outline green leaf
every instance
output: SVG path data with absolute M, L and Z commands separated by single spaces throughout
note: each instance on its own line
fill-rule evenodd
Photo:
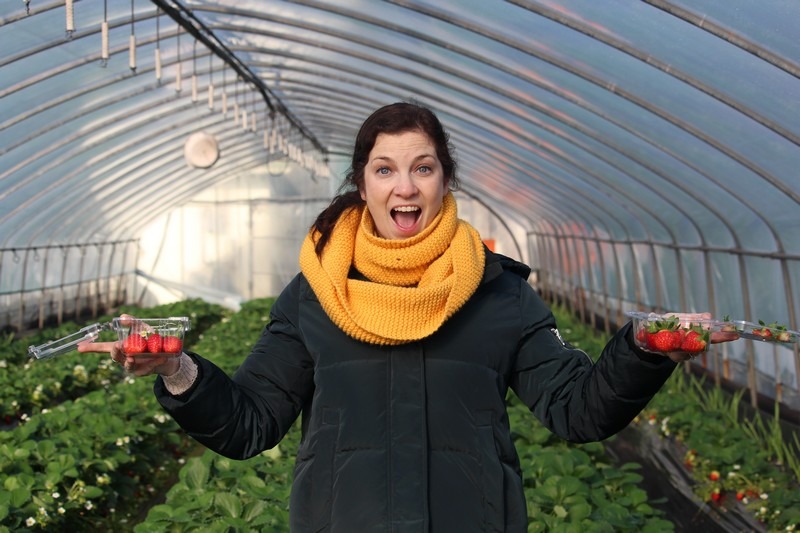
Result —
M 148 521 L 166 519 L 170 519 L 174 516 L 173 509 L 170 505 L 160 504 L 152 507 L 149 511 L 147 517 Z
M 258 500 L 249 503 L 245 506 L 242 515 L 242 517 L 246 522 L 251 524 L 260 517 L 264 515 L 268 507 L 266 503 L 260 500 Z
M 206 484 L 209 477 L 209 467 L 200 458 L 192 458 L 186 465 L 180 474 L 185 474 L 185 479 L 184 481 L 190 489 L 202 489 Z
M 229 493 L 217 493 L 214 500 L 216 508 L 223 512 L 228 516 L 235 518 L 240 517 L 242 512 L 241 503 L 241 499 Z
M 88 486 L 88 485 L 84 487 L 84 496 L 89 499 L 95 499 L 101 497 L 104 493 L 103 489 L 96 486 Z
M 587 503 L 579 503 L 569 507 L 569 513 L 571 521 L 579 522 L 587 518 L 591 515 L 592 509 L 591 505 Z
M 566 518 L 568 514 L 566 509 L 563 506 L 559 505 L 555 505 L 553 509 L 554 514 L 558 517 L 562 519 Z

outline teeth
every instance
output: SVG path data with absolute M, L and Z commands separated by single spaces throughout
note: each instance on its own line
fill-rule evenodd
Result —
M 400 207 L 394 208 L 395 211 L 406 212 L 411 212 L 418 211 L 420 207 L 412 206 L 404 206 Z

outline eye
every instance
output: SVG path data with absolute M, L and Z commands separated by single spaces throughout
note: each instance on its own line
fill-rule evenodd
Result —
M 420 165 L 422 166 L 418 167 L 417 171 L 422 174 L 428 174 L 432 172 L 432 168 L 430 166 L 426 165 Z
M 380 167 L 376 170 L 376 174 L 381 175 L 387 175 L 390 173 L 390 169 L 388 167 L 382 166 L 384 167 Z

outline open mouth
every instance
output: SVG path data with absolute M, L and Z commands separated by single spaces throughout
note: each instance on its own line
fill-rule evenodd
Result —
M 401 206 L 391 210 L 391 215 L 394 221 L 400 228 L 407 229 L 413 227 L 418 220 L 421 214 L 421 209 L 416 206 Z

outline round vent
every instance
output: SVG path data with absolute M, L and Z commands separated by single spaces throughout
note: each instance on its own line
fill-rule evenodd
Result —
M 186 161 L 190 166 L 198 168 L 209 168 L 216 162 L 219 157 L 219 146 L 214 136 L 205 132 L 197 132 L 189 136 L 186 141 L 184 147 L 184 153 Z

